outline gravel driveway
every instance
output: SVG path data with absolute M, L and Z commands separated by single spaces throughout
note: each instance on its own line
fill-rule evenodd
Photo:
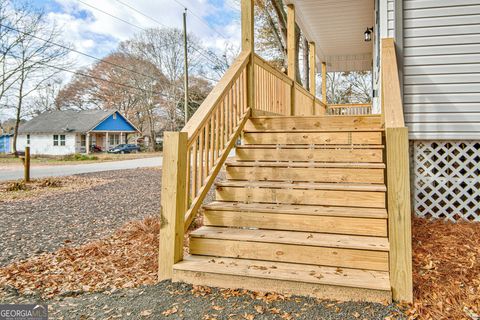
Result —
M 21 259 L 40 253 L 53 251 L 67 244 L 72 245 L 82 244 L 92 240 L 104 237 L 112 233 L 126 222 L 130 220 L 141 219 L 145 217 L 158 214 L 160 205 L 160 195 L 161 173 L 160 169 L 149 168 L 143 169 L 100 172 L 81 175 L 86 177 L 90 176 L 109 180 L 108 183 L 77 192 L 64 193 L 33 200 L 14 202 L 0 203 L 0 266 Z
M 301 320 L 332 319 L 341 320 L 352 319 L 367 320 L 384 319 L 407 319 L 395 304 L 387 305 L 376 303 L 348 302 L 340 303 L 332 301 L 301 297 L 284 297 L 276 295 L 260 295 L 241 290 L 224 290 L 202 287 L 193 290 L 191 285 L 164 281 L 156 285 L 103 293 L 84 294 L 79 296 L 58 298 L 46 301 L 37 300 L 33 297 L 19 297 L 13 292 L 0 298 L 1 303 L 45 303 L 49 305 L 49 315 L 51 319 L 192 319 L 196 320 L 227 319 L 259 320 L 266 319 Z

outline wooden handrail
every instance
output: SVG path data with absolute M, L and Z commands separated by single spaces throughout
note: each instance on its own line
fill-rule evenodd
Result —
M 398 69 L 395 47 L 395 43 L 393 38 L 386 38 L 382 40 L 382 51 L 381 55 L 382 63 L 381 69 L 382 85 L 382 112 L 384 123 L 386 128 L 405 127 L 402 102 Z
M 188 139 L 190 143 L 198 132 L 198 131 L 207 120 L 209 117 L 212 111 L 225 96 L 226 92 L 231 88 L 233 82 L 244 69 L 250 59 L 251 53 L 248 51 L 243 51 L 237 58 L 221 79 L 215 86 L 181 131 L 188 133 Z
M 394 39 L 382 39 L 381 70 L 382 82 L 382 118 L 384 122 L 385 135 L 386 171 L 387 197 L 388 229 L 390 249 L 389 254 L 389 273 L 393 299 L 399 301 L 413 302 L 411 227 L 409 155 L 408 127 L 405 127 L 395 46 Z
M 332 108 L 347 108 L 364 107 L 370 107 L 373 105 L 370 103 L 366 103 L 364 104 L 328 104 L 327 107 Z

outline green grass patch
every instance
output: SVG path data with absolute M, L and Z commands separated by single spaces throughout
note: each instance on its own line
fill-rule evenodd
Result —
M 62 158 L 62 160 L 67 161 L 87 161 L 98 160 L 98 157 L 93 155 L 80 154 L 76 153 L 76 154 L 67 155 Z

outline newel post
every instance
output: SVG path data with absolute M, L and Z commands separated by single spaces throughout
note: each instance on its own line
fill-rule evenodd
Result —
M 393 300 L 398 301 L 413 302 L 412 257 L 411 226 L 410 187 L 408 128 L 406 127 L 400 127 L 398 128 L 385 128 L 386 146 L 387 185 L 388 229 L 390 248 L 389 256 L 390 274 L 390 279 L 392 290 Z
M 295 94 L 296 72 L 297 67 L 296 62 L 297 52 L 296 43 L 295 28 L 296 24 L 295 19 L 295 6 L 292 4 L 288 4 L 287 7 L 287 69 L 288 77 L 292 79 L 291 96 L 291 109 L 290 114 L 295 116 Z
M 254 47 L 254 0 L 241 0 L 241 20 L 242 42 L 242 51 L 250 51 L 250 56 L 249 61 L 247 67 L 247 106 L 253 109 L 255 108 L 255 104 L 254 61 L 255 52 Z
M 184 219 L 186 211 L 186 184 L 187 162 L 187 151 L 188 133 L 182 132 L 165 132 L 164 137 L 164 148 L 162 170 L 161 201 L 160 223 L 159 246 L 159 266 L 158 273 L 159 281 L 172 278 L 173 272 L 173 265 L 183 259 L 184 223 Z

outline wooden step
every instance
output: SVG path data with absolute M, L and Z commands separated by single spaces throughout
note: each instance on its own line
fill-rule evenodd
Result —
M 381 271 L 388 271 L 388 244 L 386 238 L 345 235 L 284 231 L 226 228 L 202 227 L 191 234 L 190 249 L 191 254 L 234 258 L 264 260 L 273 261 L 341 267 L 367 269 Z
M 386 219 L 387 217 L 386 209 L 353 207 L 345 207 L 301 205 L 277 204 L 247 203 L 215 201 L 203 206 L 204 210 L 223 211 L 230 211 L 252 213 L 258 212 L 263 213 L 269 213 L 290 214 L 316 216 L 349 217 L 365 218 Z
M 343 269 L 321 266 L 297 264 L 240 259 L 202 257 L 198 256 L 185 256 L 184 260 L 174 265 L 173 281 L 181 281 L 197 285 L 206 285 L 224 288 L 239 288 L 257 291 L 274 292 L 341 300 L 391 302 L 390 284 L 388 272 L 370 271 L 355 269 Z
M 363 190 L 355 189 L 342 188 L 343 184 L 295 184 L 279 182 L 267 182 L 262 184 L 261 182 L 228 181 L 218 184 L 216 191 L 216 200 L 227 201 L 268 203 L 285 204 L 299 204 L 312 205 L 335 206 L 365 207 L 378 208 L 385 208 L 385 197 L 384 186 L 363 186 Z M 325 185 L 325 189 L 321 188 Z
M 319 232 L 341 234 L 372 236 L 387 237 L 387 219 L 382 219 L 370 218 L 330 216 L 291 214 L 277 213 L 228 211 L 222 210 L 205 210 L 203 223 L 207 226 L 230 227 L 257 228 L 280 230 L 310 232 Z
M 231 161 L 227 163 L 227 179 L 232 180 L 253 180 L 284 181 L 330 182 L 335 183 L 341 182 L 348 183 L 375 183 L 379 184 L 384 182 L 384 164 L 370 164 L 348 163 L 343 164 L 333 163 L 299 163 L 277 162 L 235 162 Z
M 261 188 L 284 189 L 299 189 L 322 190 L 354 191 L 386 192 L 386 187 L 382 184 L 348 183 L 306 183 L 300 182 L 296 183 L 284 182 L 256 181 L 222 181 L 215 184 L 219 187 L 230 187 L 253 188 Z
M 249 119 L 245 126 L 244 131 L 249 132 L 274 131 L 279 132 L 310 132 L 333 131 L 356 131 L 382 130 L 381 116 L 369 116 L 371 117 L 353 116 L 336 117 L 326 116 L 306 116 L 302 117 L 296 116 L 288 116 L 286 117 L 257 117 Z
M 354 131 L 352 132 L 294 132 L 290 133 L 280 132 L 248 132 L 244 133 L 244 140 L 245 144 L 300 144 L 309 145 L 313 144 L 326 145 L 332 144 L 349 145 L 377 145 L 382 143 L 382 131 L 372 132 L 360 132 Z
M 324 146 L 316 145 L 314 149 L 309 146 L 301 145 L 269 146 L 267 145 L 243 145 L 236 148 L 236 159 L 244 161 L 270 161 L 274 160 L 279 161 L 305 161 L 328 162 L 337 162 L 341 163 L 348 162 L 370 162 L 381 163 L 383 160 L 383 150 L 381 145 L 361 146 L 357 145 L 353 146 L 338 145 Z

